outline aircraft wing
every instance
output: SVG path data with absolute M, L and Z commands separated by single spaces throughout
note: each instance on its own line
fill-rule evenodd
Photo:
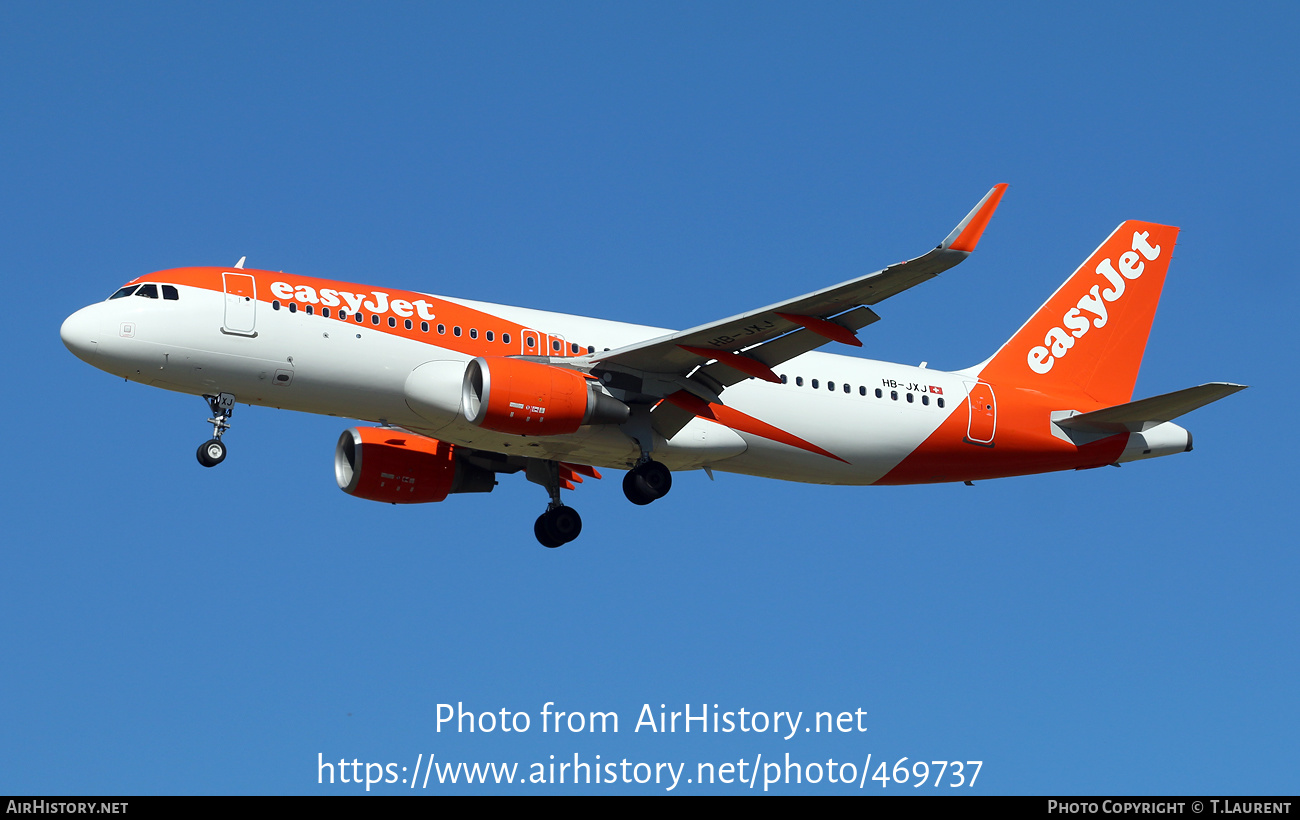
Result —
M 751 377 L 778 382 L 772 367 L 832 341 L 861 346 L 854 332 L 880 319 L 870 306 L 930 279 L 964 260 L 973 251 L 1008 186 L 995 185 L 937 247 L 920 256 L 843 283 L 697 327 L 590 356 L 592 372 L 609 386 L 619 387 L 660 399 L 681 388 L 705 401 L 720 403 L 719 393 L 727 387 Z M 668 438 L 692 416 L 685 410 L 672 411 L 666 402 L 656 409 L 655 429 Z

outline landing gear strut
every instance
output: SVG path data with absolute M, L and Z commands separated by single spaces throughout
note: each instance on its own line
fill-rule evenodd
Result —
M 548 548 L 556 548 L 577 538 L 582 528 L 581 518 L 576 510 L 563 504 L 560 499 L 560 479 L 559 464 L 554 461 L 538 459 L 529 459 L 526 469 L 526 476 L 529 481 L 539 484 L 546 489 L 550 497 L 547 509 L 535 522 L 534 533 L 539 543 Z
M 213 417 L 207 420 L 213 425 L 213 438 L 200 445 L 196 454 L 199 463 L 205 467 L 214 467 L 225 459 L 227 451 L 220 437 L 230 428 L 229 420 L 233 415 L 235 396 L 229 393 L 222 393 L 216 396 L 204 394 L 203 398 L 208 402 Z
M 672 487 L 672 478 L 670 470 L 662 463 L 645 458 L 641 461 L 626 474 L 623 481 L 623 490 L 628 500 L 637 505 L 647 505 L 667 494 Z
M 631 417 L 620 428 L 637 443 L 641 453 L 635 464 L 623 478 L 623 490 L 629 501 L 640 506 L 647 505 L 665 496 L 672 487 L 671 471 L 663 464 L 652 459 L 655 437 L 649 405 L 633 405 Z

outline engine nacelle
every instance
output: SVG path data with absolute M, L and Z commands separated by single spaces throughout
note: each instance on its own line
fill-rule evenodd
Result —
M 452 444 L 394 429 L 359 427 L 343 431 L 336 447 L 335 468 L 337 485 L 350 495 L 370 500 L 394 503 L 422 503 L 442 501 L 451 493 L 490 492 L 496 484 L 492 471 L 473 465 L 458 456 Z
M 562 435 L 575 432 L 581 425 L 622 423 L 631 415 L 627 405 L 602 391 L 598 383 L 572 370 L 525 360 L 495 357 L 487 358 L 480 357 L 471 361 L 465 372 L 462 389 L 462 415 L 472 424 L 501 433 L 540 436 Z

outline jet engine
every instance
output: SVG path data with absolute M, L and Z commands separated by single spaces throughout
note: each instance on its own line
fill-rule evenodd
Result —
M 370 500 L 394 503 L 421 503 L 442 501 L 451 493 L 490 492 L 495 485 L 494 473 L 465 461 L 451 444 L 404 431 L 388 428 L 357 427 L 343 431 L 336 447 L 335 468 L 337 485 L 350 495 Z
M 480 357 L 471 361 L 465 372 L 462 388 L 461 410 L 465 419 L 476 426 L 506 434 L 545 436 L 574 433 L 581 425 L 622 423 L 631 415 L 628 406 L 603 391 L 597 382 L 575 371 L 533 361 L 496 357 Z

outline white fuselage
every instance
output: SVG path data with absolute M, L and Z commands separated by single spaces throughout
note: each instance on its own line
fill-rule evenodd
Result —
M 233 393 L 239 402 L 391 424 L 474 449 L 620 468 L 633 464 L 639 454 L 637 443 L 616 425 L 587 426 L 570 435 L 525 437 L 497 433 L 474 426 L 453 411 L 438 419 L 412 410 L 407 401 L 407 379 L 420 366 L 442 362 L 448 373 L 459 372 L 473 355 L 438 345 L 443 336 L 433 331 L 417 339 L 386 332 L 386 328 L 282 309 L 254 300 L 238 319 L 227 314 L 229 295 L 214 290 L 180 285 L 178 300 L 126 297 L 93 304 L 68 317 L 61 334 L 74 353 L 101 369 L 137 382 L 191 394 Z M 674 470 L 707 468 L 814 483 L 867 485 L 882 478 L 955 412 L 965 413 L 965 398 L 976 377 L 813 351 L 774 368 L 785 380 L 781 385 L 750 379 L 726 390 L 724 404 L 808 445 L 813 449 L 697 417 L 668 441 L 656 441 L 655 457 Z M 601 351 L 668 334 L 659 328 L 441 297 L 429 297 L 544 333 L 546 338 L 580 342 Z M 518 355 L 522 351 L 482 339 L 480 355 Z M 490 328 L 473 328 L 484 337 Z

